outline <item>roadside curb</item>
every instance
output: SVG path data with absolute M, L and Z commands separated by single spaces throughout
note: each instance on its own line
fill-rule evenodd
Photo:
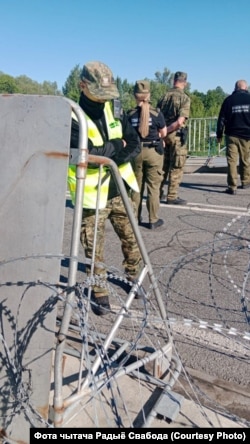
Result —
M 190 156 L 189 158 L 188 156 L 184 169 L 184 173 L 227 173 L 227 164 L 225 156 L 202 157 L 200 157 Z

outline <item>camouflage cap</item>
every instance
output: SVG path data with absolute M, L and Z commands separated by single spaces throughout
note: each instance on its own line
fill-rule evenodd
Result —
M 146 80 L 137 80 L 134 87 L 134 94 L 149 94 L 150 92 L 150 82 Z
M 112 72 L 108 66 L 101 62 L 98 61 L 89 62 L 84 65 L 80 77 L 81 79 L 87 82 L 88 87 L 89 91 L 95 98 L 107 101 L 119 97 L 119 92 L 116 85 Z
M 187 81 L 187 73 L 178 71 L 178 72 L 175 73 L 174 77 L 174 81 Z

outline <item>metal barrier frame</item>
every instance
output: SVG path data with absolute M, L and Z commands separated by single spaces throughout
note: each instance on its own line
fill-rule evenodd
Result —
M 100 179 L 103 166 L 109 167 L 116 181 L 139 247 L 144 265 L 137 282 L 133 285 L 124 305 L 118 314 L 112 329 L 105 339 L 103 349 L 107 351 L 119 328 L 124 316 L 131 304 L 138 288 L 142 283 L 146 275 L 148 275 L 159 309 L 162 319 L 166 324 L 167 329 L 167 316 L 160 292 L 140 231 L 129 200 L 125 186 L 119 172 L 117 165 L 111 160 L 105 157 L 99 156 L 95 156 L 88 154 L 87 143 L 88 145 L 87 125 L 84 113 L 79 105 L 69 99 L 66 99 L 70 104 L 77 117 L 79 124 L 79 145 L 77 151 L 77 156 L 75 150 L 71 149 L 71 158 L 76 160 L 76 197 L 73 218 L 70 257 L 68 280 L 68 286 L 73 289 L 76 283 L 76 275 L 78 263 L 79 244 L 82 213 L 82 205 L 84 194 L 84 187 L 88 162 L 99 165 Z M 66 336 L 69 328 L 72 311 L 72 306 L 75 299 L 75 290 L 72 290 L 67 296 L 66 302 L 55 351 L 55 359 L 53 413 L 55 427 L 61 427 L 66 419 L 85 395 L 91 390 L 89 377 L 87 376 L 83 382 L 80 378 L 79 389 L 64 401 L 63 397 L 63 356 L 65 352 L 65 348 Z M 170 339 L 164 350 L 153 351 L 151 359 L 155 359 L 162 358 L 163 355 L 171 355 L 172 345 Z M 101 357 L 97 356 L 92 366 L 91 372 L 92 376 L 96 374 L 101 362 Z M 133 372 L 143 364 L 139 361 L 131 367 L 130 371 Z M 99 180 L 97 199 L 97 209 L 100 195 L 101 180 Z M 91 272 L 93 276 L 93 269 L 95 253 L 94 248 L 91 263 Z M 98 384 L 99 376 L 96 381 L 95 388 Z

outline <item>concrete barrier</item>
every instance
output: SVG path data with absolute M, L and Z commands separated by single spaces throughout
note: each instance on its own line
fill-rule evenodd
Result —
M 71 108 L 64 98 L 52 96 L 2 95 L 0 99 L 0 132 L 1 144 L 0 157 L 2 167 L 0 193 L 0 230 L 1 236 L 0 259 L 0 393 L 0 436 L 11 436 L 11 442 L 29 443 L 29 430 L 32 425 L 42 427 L 48 416 L 52 352 L 54 348 L 56 315 L 55 311 L 56 291 L 53 287 L 59 280 L 64 225 L 66 182 L 69 153 L 71 122 Z

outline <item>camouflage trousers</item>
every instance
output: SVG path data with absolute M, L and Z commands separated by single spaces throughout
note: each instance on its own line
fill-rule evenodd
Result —
M 179 187 L 183 177 L 184 167 L 186 162 L 187 156 L 187 145 L 181 145 L 180 137 L 176 136 L 173 143 L 169 143 L 166 137 L 166 143 L 164 155 L 164 162 L 163 166 L 164 174 L 164 178 L 161 185 L 160 195 L 162 196 L 165 182 L 168 180 L 168 184 L 167 199 L 174 200 L 178 198 Z
M 99 283 L 93 287 L 94 292 L 100 295 L 107 295 L 109 290 L 105 287 L 106 271 L 104 256 L 105 236 L 105 227 L 107 219 L 109 219 L 113 227 L 121 242 L 121 247 L 124 259 L 123 264 L 125 272 L 132 278 L 136 278 L 139 273 L 141 264 L 141 254 L 131 225 L 122 200 L 121 196 L 108 200 L 106 207 L 98 211 L 98 220 L 96 236 L 95 240 L 96 244 L 94 262 L 94 274 L 101 278 Z M 93 254 L 96 216 L 96 210 L 87 209 L 83 209 L 80 240 L 85 252 L 86 257 L 91 259 Z M 90 274 L 90 268 L 88 265 L 87 269 L 87 273 Z M 112 247 L 110 244 L 110 255 L 112 255 Z M 131 200 L 131 202 L 135 213 L 135 207 Z
M 238 177 L 238 159 L 239 161 L 239 173 L 242 186 L 250 183 L 250 163 L 249 159 L 250 151 L 250 140 L 241 139 L 236 137 L 226 136 L 226 154 L 228 166 L 227 181 L 228 187 L 234 190 L 237 189 Z

